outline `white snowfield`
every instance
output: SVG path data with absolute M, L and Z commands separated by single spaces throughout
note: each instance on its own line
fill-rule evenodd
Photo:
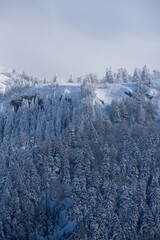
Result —
M 5 92 L 6 87 L 8 83 L 9 78 L 3 74 L 0 74 L 0 92 Z
M 7 87 L 13 83 L 12 76 L 9 70 L 4 69 L 6 68 L 0 67 L 0 93 L 4 93 L 5 92 Z
M 137 85 L 138 84 L 130 82 L 132 83 L 118 84 L 119 83 L 108 84 L 104 87 L 103 85 L 99 85 L 95 92 L 96 94 L 96 99 L 100 101 L 102 101 L 107 104 L 110 104 L 114 98 L 114 100 L 121 100 L 127 96 L 125 93 L 131 92 L 135 90 L 136 90 Z
M 57 94 L 61 94 L 69 96 L 71 98 L 77 98 L 80 96 L 81 84 L 79 83 L 68 83 L 61 81 L 58 83 L 56 87 L 50 82 L 42 83 L 42 80 L 38 80 L 37 84 L 34 86 L 26 88 L 20 93 L 23 95 L 28 95 L 37 94 L 41 96 L 52 95 L 53 91 Z M 100 104 L 100 105 L 109 104 L 111 103 L 113 99 L 119 101 L 123 99 L 123 98 L 130 97 L 125 93 L 131 93 L 135 91 L 137 87 L 137 84 L 132 82 L 127 82 L 129 83 L 118 84 L 120 83 L 106 84 L 102 84 L 102 83 L 98 85 L 95 91 L 95 95 L 94 102 Z M 15 81 L 23 81 L 20 74 L 3 69 L 5 68 L 0 67 L 0 93 L 5 93 L 6 89 L 14 84 Z M 152 86 L 147 90 L 146 95 L 153 97 L 157 102 L 158 100 L 159 107 L 160 105 L 160 76 L 157 76 L 159 77 L 153 79 L 152 84 Z M 7 100 L 9 101 L 16 98 L 17 94 L 12 93 L 14 94 Z
M 13 86 L 14 82 L 17 77 L 18 80 L 18 75 L 15 75 L 17 74 L 11 72 L 11 71 L 6 69 L 2 67 L 0 67 L 0 93 L 4 93 L 6 91 L 7 87 L 12 86 Z
M 109 104 L 111 103 L 113 99 L 118 100 L 120 100 L 128 96 L 124 93 L 127 92 L 131 92 L 135 90 L 137 86 L 136 83 L 118 84 L 114 83 L 116 84 L 108 84 L 108 85 L 104 87 L 103 85 L 99 84 L 96 89 L 95 91 L 95 95 L 94 102 L 100 104 Z M 55 88 L 55 93 L 58 94 L 69 96 L 71 98 L 77 98 L 80 96 L 81 88 L 81 84 L 77 83 L 70 83 L 60 82 Z M 39 84 L 32 90 L 36 91 L 37 94 L 42 96 L 45 95 L 50 95 L 51 91 L 51 85 L 49 84 Z

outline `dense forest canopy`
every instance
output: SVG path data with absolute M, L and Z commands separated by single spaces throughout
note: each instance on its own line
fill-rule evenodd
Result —
M 68 81 L 71 91 L 66 90 L 60 83 L 56 75 L 50 83 L 45 80 L 40 82 L 37 78 L 30 77 L 26 73 L 18 74 L 15 70 L 7 76 L 13 80 L 0 96 L 0 227 L 0 239 L 41 240 L 85 239 L 94 240 L 145 240 L 160 239 L 160 133 L 159 104 L 156 86 L 160 75 L 158 71 L 150 73 L 146 66 L 141 69 L 136 69 L 131 77 L 125 69 L 119 69 L 117 74 L 113 73 L 111 69 L 107 69 L 103 79 L 99 80 L 95 74 L 89 74 L 83 78 L 74 79 L 71 75 Z M 126 91 L 120 99 L 114 99 L 108 104 L 97 92 L 103 91 L 107 95 L 111 85 L 115 90 L 117 86 L 129 86 L 133 86 L 131 91 Z

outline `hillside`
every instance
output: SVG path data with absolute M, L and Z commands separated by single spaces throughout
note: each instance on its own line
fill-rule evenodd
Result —
M 3 94 L 9 89 L 10 90 L 16 86 L 21 88 L 19 93 L 16 91 L 11 91 L 11 92 L 7 101 L 8 104 L 11 101 L 19 98 L 26 95 L 30 96 L 36 94 L 42 98 L 45 96 L 50 96 L 53 94 L 53 90 L 57 94 L 65 95 L 65 94 L 72 98 L 76 98 L 80 95 L 81 87 L 82 83 L 78 83 L 74 82 L 72 83 L 66 82 L 61 80 L 55 84 L 51 81 L 46 81 L 44 84 L 44 81 L 40 79 L 31 77 L 24 73 L 20 74 L 13 71 L 12 72 L 1 67 L 0 68 L 0 93 Z M 107 104 L 111 104 L 112 100 L 120 101 L 125 98 L 131 96 L 137 89 L 137 82 L 117 83 L 104 83 L 104 79 L 101 80 L 99 80 L 99 84 L 96 84 L 95 91 L 94 103 L 102 105 Z M 143 93 L 143 97 L 148 98 L 152 97 L 152 101 L 156 101 L 160 107 L 160 75 L 158 71 L 156 74 L 152 76 L 152 84 L 150 87 L 146 87 Z M 1 99 L 1 104 L 3 102 Z
M 55 78 L 51 81 L 37 79 L 26 74 L 1 70 L 0 79 L 2 91 L 0 95 L 0 239 L 27 240 L 80 240 L 84 239 L 89 240 L 145 240 L 160 239 L 160 150 L 160 122 L 159 118 L 160 94 L 160 88 L 159 73 L 150 73 L 145 66 L 142 70 L 135 70 L 133 76 L 126 75 L 126 70 L 120 69 L 117 74 L 112 74 L 111 70 L 107 71 L 104 79 L 98 79 L 95 74 L 89 74 L 81 81 L 65 82 Z

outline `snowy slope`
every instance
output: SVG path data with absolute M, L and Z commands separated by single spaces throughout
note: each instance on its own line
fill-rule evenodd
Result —
M 51 82 L 44 83 L 40 80 L 37 79 L 37 83 L 21 89 L 21 92 L 17 94 L 17 92 L 12 91 L 11 95 L 9 95 L 5 101 L 9 102 L 14 99 L 15 100 L 25 95 L 31 95 L 36 94 L 42 97 L 45 96 L 49 96 L 53 93 L 59 95 L 66 95 L 73 99 L 73 98 L 77 99 L 80 95 L 81 89 L 81 84 L 77 83 L 68 83 L 60 81 L 55 87 Z M 129 96 L 125 93 L 130 93 L 134 92 L 137 88 L 137 84 L 132 82 L 120 84 L 116 83 L 103 85 L 105 84 L 100 83 L 97 87 L 95 91 L 95 95 L 94 102 L 101 105 L 110 104 L 113 99 L 119 101 Z M 12 86 L 15 82 L 19 82 L 24 81 L 23 75 L 18 73 L 12 72 L 1 67 L 0 68 L 0 93 L 5 92 L 7 87 Z M 152 86 L 146 90 L 144 97 L 151 96 L 154 100 L 158 101 L 158 105 L 160 106 L 160 77 L 157 73 L 157 76 L 153 78 L 152 82 Z M 2 104 L 2 99 L 1 102 Z
M 0 93 L 4 93 L 5 92 L 7 88 L 12 87 L 15 83 L 16 82 L 21 79 L 21 75 L 17 73 L 11 71 L 2 67 L 0 67 Z
M 35 78 L 32 77 L 26 74 L 24 73 L 26 72 L 20 73 L 18 73 L 13 70 L 13 71 L 6 69 L 2 67 L 0 67 L 0 93 L 5 93 L 7 89 L 9 89 L 13 87 L 13 86 L 20 87 L 29 85 L 33 85 L 36 81 L 40 83 L 42 80 Z
M 12 77 L 10 71 L 2 67 L 0 67 L 0 93 L 4 93 L 7 87 L 8 86 L 12 84 Z
M 53 92 L 53 90 L 56 95 L 60 95 L 67 96 L 73 99 L 79 98 L 81 90 L 81 84 L 77 83 L 69 83 L 61 82 L 55 87 L 51 86 L 53 85 L 49 83 L 43 84 L 38 84 L 34 87 L 31 87 L 21 92 L 21 95 L 31 95 L 36 94 L 43 98 L 43 96 L 50 96 Z M 120 100 L 128 96 L 124 93 L 127 92 L 131 92 L 135 90 L 136 88 L 136 84 L 134 83 L 130 83 L 126 84 L 108 84 L 107 88 L 103 88 L 100 84 L 95 91 L 95 95 L 94 102 L 101 104 L 103 101 L 103 104 L 109 104 L 111 103 L 113 99 Z
M 7 85 L 9 84 L 10 78 L 1 73 L 0 74 L 0 92 L 5 92 Z
M 113 99 L 117 100 L 121 100 L 128 95 L 125 94 L 125 92 L 130 92 L 135 91 L 137 87 L 136 83 L 131 83 L 121 84 L 115 83 L 113 84 L 108 84 L 104 89 L 103 85 L 99 85 L 95 92 L 96 94 L 96 99 L 98 100 L 102 100 L 104 103 L 109 104 L 111 103 Z
M 149 88 L 148 93 L 152 94 L 156 97 L 159 97 L 160 93 L 160 77 L 158 78 L 156 78 L 152 80 L 152 85 L 150 89 Z

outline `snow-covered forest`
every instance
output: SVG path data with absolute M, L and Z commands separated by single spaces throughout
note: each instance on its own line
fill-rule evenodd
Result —
M 89 74 L 83 78 L 74 79 L 72 75 L 67 81 L 63 82 L 56 76 L 50 81 L 36 78 L 29 76 L 24 72 L 20 74 L 15 71 L 11 72 L 2 69 L 0 75 L 0 239 L 17 240 L 106 240 L 160 240 L 160 93 L 160 71 L 149 72 L 145 65 L 142 69 L 135 69 L 132 75 L 128 74 L 126 69 L 119 69 L 117 73 L 113 73 L 111 69 L 107 69 L 104 78 L 99 80 L 95 74 Z

